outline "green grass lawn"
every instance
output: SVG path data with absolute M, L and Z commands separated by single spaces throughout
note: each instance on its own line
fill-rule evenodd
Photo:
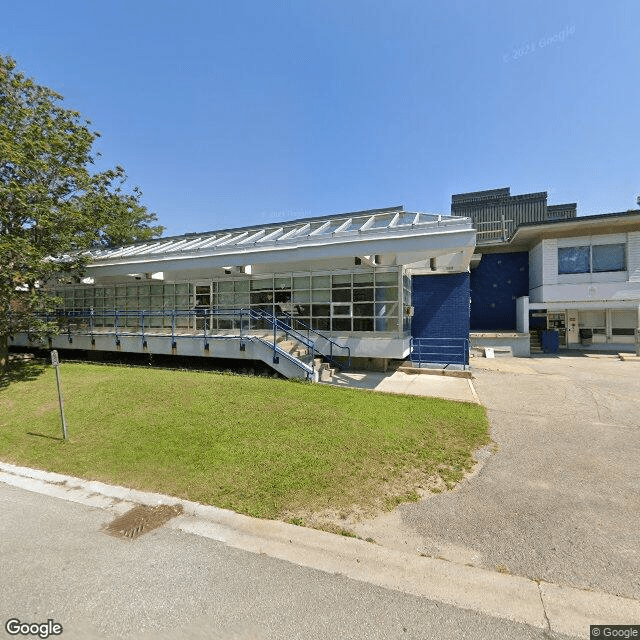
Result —
M 67 363 L 60 367 L 69 435 L 67 443 L 62 441 L 54 370 L 50 367 L 0 386 L 0 457 L 3 461 L 140 489 L 161 492 L 259 517 L 301 520 L 300 515 L 331 510 L 347 513 L 372 511 L 417 498 L 417 492 L 439 477 L 441 485 L 451 486 L 473 466 L 472 451 L 489 442 L 487 417 L 482 406 L 438 399 L 368 392 L 266 378 L 209 373 Z

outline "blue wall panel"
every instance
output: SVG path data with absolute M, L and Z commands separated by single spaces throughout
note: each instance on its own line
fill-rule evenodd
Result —
M 517 253 L 484 254 L 477 268 L 471 270 L 470 282 L 471 286 L 471 330 L 479 330 L 516 329 L 516 298 L 529 295 L 529 257 L 528 252 L 515 252 Z
M 412 281 L 412 304 L 414 308 L 414 315 L 412 319 L 412 336 L 416 338 L 469 338 L 469 272 L 460 274 L 435 275 L 413 276 Z

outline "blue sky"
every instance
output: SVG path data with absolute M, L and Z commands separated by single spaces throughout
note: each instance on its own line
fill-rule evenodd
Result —
M 80 110 L 103 135 L 97 145 L 103 166 L 122 165 L 170 235 L 402 204 L 410 210 L 449 213 L 452 193 L 510 186 L 513 194 L 548 190 L 550 204 L 578 202 L 578 215 L 633 209 L 640 190 L 640 3 L 635 0 L 582 1 L 336 0 L 271 2 L 155 1 L 24 1 L 3 4 L 0 28 L 0 53 L 12 55 L 27 74 L 64 94 L 66 106 Z

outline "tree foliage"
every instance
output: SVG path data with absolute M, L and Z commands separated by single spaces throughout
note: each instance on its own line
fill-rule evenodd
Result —
M 51 329 L 36 321 L 36 313 L 51 307 L 55 302 L 46 292 L 45 284 L 65 279 L 79 278 L 88 260 L 86 250 L 101 246 L 112 246 L 154 238 L 162 235 L 163 227 L 154 224 L 158 218 L 141 204 L 141 192 L 136 188 L 125 190 L 126 174 L 121 166 L 104 171 L 94 171 L 96 156 L 92 146 L 100 134 L 90 129 L 91 123 L 78 112 L 64 107 L 62 96 L 49 88 L 39 85 L 18 70 L 14 59 L 0 55 L 0 372 L 6 364 L 6 347 L 10 324 L 14 330 L 37 330 Z

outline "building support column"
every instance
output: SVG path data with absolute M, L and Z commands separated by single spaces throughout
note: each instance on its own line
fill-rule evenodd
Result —
M 516 299 L 516 330 L 520 333 L 529 333 L 529 296 L 523 296 Z

